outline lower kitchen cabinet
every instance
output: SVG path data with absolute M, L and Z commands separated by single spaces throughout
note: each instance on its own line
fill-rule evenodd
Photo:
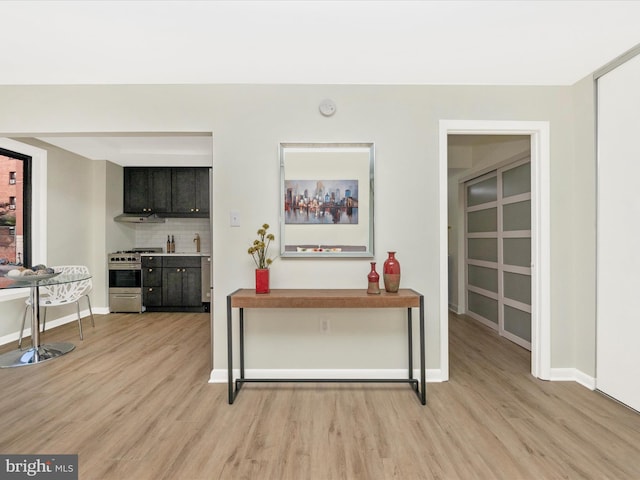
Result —
M 162 307 L 162 257 L 158 256 L 142 256 L 142 299 L 144 307 Z
M 202 305 L 201 296 L 201 271 L 199 265 L 198 268 L 192 267 L 168 267 L 163 268 L 163 305 L 175 307 L 198 307 Z
M 201 269 L 201 256 L 163 256 L 155 258 L 161 258 L 161 269 L 151 265 L 146 267 L 143 259 L 143 303 L 148 311 L 203 311 Z

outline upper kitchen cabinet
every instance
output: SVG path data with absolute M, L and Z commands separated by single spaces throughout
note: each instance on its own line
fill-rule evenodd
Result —
M 157 214 L 161 217 L 209 217 L 209 168 L 203 167 L 124 167 L 124 213 L 133 214 Z
M 160 167 L 126 167 L 124 170 L 124 213 L 169 213 L 171 209 L 172 188 L 171 175 L 172 168 Z
M 172 185 L 171 208 L 172 213 L 188 216 L 197 216 L 206 217 L 209 213 L 209 169 L 200 167 L 188 168 L 172 168 Z

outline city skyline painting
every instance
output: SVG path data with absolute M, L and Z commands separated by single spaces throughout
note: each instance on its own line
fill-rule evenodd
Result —
M 285 180 L 284 191 L 284 212 L 285 224 L 329 225 L 342 224 L 358 224 L 358 179 L 310 180 L 294 180 Z

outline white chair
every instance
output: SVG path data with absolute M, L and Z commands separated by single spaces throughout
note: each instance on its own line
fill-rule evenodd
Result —
M 92 322 L 92 326 L 95 326 L 89 295 L 92 289 L 92 281 L 90 277 L 89 279 L 66 283 L 53 285 L 44 285 L 40 286 L 40 293 L 39 306 L 42 312 L 42 330 L 44 333 L 45 328 L 47 308 L 71 304 L 75 303 L 77 308 L 78 322 L 80 337 L 82 341 L 83 336 L 79 302 L 81 298 L 86 297 Z M 56 266 L 52 267 L 56 273 L 67 274 L 89 274 L 89 267 L 78 265 L 70 265 L 68 266 Z M 26 304 L 19 341 L 19 348 L 22 348 L 22 339 L 28 310 L 33 311 L 30 297 L 25 302 Z

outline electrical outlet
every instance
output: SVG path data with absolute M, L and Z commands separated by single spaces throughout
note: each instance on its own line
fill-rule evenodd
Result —
M 328 318 L 321 318 L 320 321 L 320 327 L 321 333 L 325 334 L 329 334 L 330 332 L 330 322 Z

